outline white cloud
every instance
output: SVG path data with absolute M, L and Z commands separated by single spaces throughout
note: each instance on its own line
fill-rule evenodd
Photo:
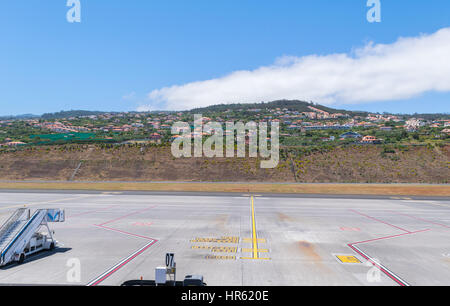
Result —
M 284 57 L 277 59 L 273 65 L 250 71 L 236 71 L 224 77 L 177 86 L 167 87 L 152 91 L 148 96 L 152 104 L 164 104 L 166 109 L 181 110 L 223 103 L 249 103 L 282 99 L 297 99 L 317 102 L 328 105 L 343 103 L 358 103 L 407 99 L 429 91 L 450 92 L 450 28 L 444 28 L 433 34 L 409 38 L 401 38 L 391 44 L 369 44 L 348 54 L 332 54 L 324 56 Z
M 148 112 L 155 111 L 156 109 L 150 105 L 139 105 L 136 110 L 136 111 L 141 112 Z

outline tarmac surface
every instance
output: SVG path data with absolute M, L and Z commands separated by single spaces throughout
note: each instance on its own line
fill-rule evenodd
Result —
M 221 194 L 144 192 L 26 191 L 0 190 L 0 223 L 5 222 L 14 210 L 25 205 L 33 211 L 38 208 L 64 208 L 67 222 L 49 224 L 61 246 L 55 250 L 28 257 L 22 265 L 13 264 L 0 268 L 0 285 L 18 284 L 57 285 L 119 285 L 129 280 L 138 279 L 153 280 L 156 266 L 165 266 L 165 253 L 174 253 L 177 266 L 177 281 L 189 274 L 201 274 L 208 285 L 254 286 L 265 285 L 340 285 L 387 286 L 408 285 L 450 285 L 450 198 L 420 198 L 408 197 L 241 194 Z

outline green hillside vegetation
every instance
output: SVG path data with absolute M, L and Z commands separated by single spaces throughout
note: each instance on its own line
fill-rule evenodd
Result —
M 71 110 L 69 111 L 62 111 L 54 113 L 47 113 L 43 114 L 40 118 L 45 120 L 56 119 L 66 118 L 83 116 L 87 116 L 104 114 L 107 112 L 95 111 L 75 110 Z
M 222 112 L 229 110 L 238 111 L 238 110 L 247 111 L 253 109 L 277 109 L 275 108 L 287 109 L 291 111 L 306 112 L 311 112 L 310 106 L 314 107 L 321 110 L 331 113 L 338 113 L 358 115 L 367 115 L 367 112 L 355 112 L 344 110 L 336 109 L 317 104 L 311 102 L 307 102 L 298 100 L 278 100 L 278 101 L 255 103 L 248 103 L 226 104 L 215 105 L 202 108 L 197 108 L 190 111 L 192 113 Z

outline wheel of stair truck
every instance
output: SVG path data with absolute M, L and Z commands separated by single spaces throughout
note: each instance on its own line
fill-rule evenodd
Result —
M 55 247 L 55 246 L 54 242 L 52 242 L 49 247 L 49 250 L 53 250 Z
M 23 253 L 22 253 L 19 258 L 18 263 L 18 264 L 22 264 L 24 262 L 25 258 L 25 254 Z

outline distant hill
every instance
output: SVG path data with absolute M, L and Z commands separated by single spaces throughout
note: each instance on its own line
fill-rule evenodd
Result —
M 341 109 L 337 109 L 310 102 L 308 102 L 297 100 L 278 100 L 270 102 L 250 103 L 222 104 L 193 109 L 186 112 L 193 114 L 205 114 L 216 112 L 223 112 L 228 110 L 237 111 L 248 112 L 259 109 L 263 110 L 268 109 L 274 109 L 278 108 L 283 109 L 287 109 L 291 111 L 305 112 L 309 112 L 313 111 L 308 107 L 312 107 L 331 113 L 340 113 L 347 114 L 351 116 L 360 116 L 364 117 L 373 112 L 359 111 L 352 111 Z M 14 116 L 0 116 L 0 120 L 42 119 L 47 120 L 61 119 L 65 118 L 107 114 L 118 114 L 121 112 L 94 111 L 80 110 L 71 110 L 69 111 L 62 111 L 54 113 L 46 113 L 41 116 L 31 114 L 27 114 Z M 450 119 L 450 114 L 446 113 L 416 114 L 393 114 L 408 118 L 414 117 L 417 118 L 422 118 L 426 120 L 446 119 Z M 155 111 L 151 113 L 171 113 L 171 111 Z M 129 112 L 131 114 L 138 113 L 140 112 L 135 111 Z M 386 115 L 390 113 L 382 113 Z
M 352 111 L 341 109 L 336 109 L 318 104 L 314 103 L 297 100 L 276 100 L 278 101 L 255 103 L 246 103 L 226 104 L 214 105 L 202 108 L 191 109 L 190 113 L 200 113 L 205 114 L 211 112 L 221 112 L 229 110 L 236 111 L 249 111 L 253 109 L 274 109 L 278 108 L 283 109 L 287 109 L 291 111 L 306 112 L 311 112 L 312 110 L 308 107 L 313 107 L 327 112 L 332 114 L 335 113 L 340 113 L 347 114 L 351 116 L 360 116 L 364 117 L 369 114 L 373 114 L 376 112 L 356 111 Z M 440 113 L 418 114 L 419 113 L 409 114 L 405 113 L 401 114 L 395 114 L 383 112 L 385 114 L 397 115 L 406 118 L 422 118 L 426 120 L 446 119 L 450 119 L 450 114 L 446 113 Z
M 99 115 L 104 114 L 109 112 L 95 111 L 75 110 L 71 110 L 69 111 L 62 111 L 54 113 L 46 113 L 41 116 L 42 119 L 47 119 L 45 120 L 52 119 L 57 119 L 74 117 L 85 116 Z
M 313 111 L 308 107 L 312 107 L 331 113 L 340 113 L 352 115 L 357 115 L 366 116 L 369 112 L 355 111 L 349 111 L 340 109 L 336 109 L 317 104 L 311 102 L 307 102 L 298 100 L 277 100 L 277 101 L 257 103 L 243 104 L 242 103 L 236 104 L 223 104 L 210 106 L 202 108 L 197 108 L 190 111 L 192 113 L 199 113 L 214 112 L 230 110 L 238 111 L 239 110 L 247 111 L 253 109 L 274 109 L 278 108 L 283 109 L 287 109 L 291 111 L 305 112 L 309 112 Z
M 23 115 L 7 116 L 0 116 L 0 120 L 14 120 L 27 119 L 31 119 L 40 118 L 40 116 L 31 114 L 21 114 Z
M 404 116 L 408 118 L 408 117 L 421 118 L 427 120 L 431 120 L 446 119 L 450 119 L 450 114 L 446 113 L 436 113 L 422 114 L 414 113 L 416 114 L 406 115 Z

